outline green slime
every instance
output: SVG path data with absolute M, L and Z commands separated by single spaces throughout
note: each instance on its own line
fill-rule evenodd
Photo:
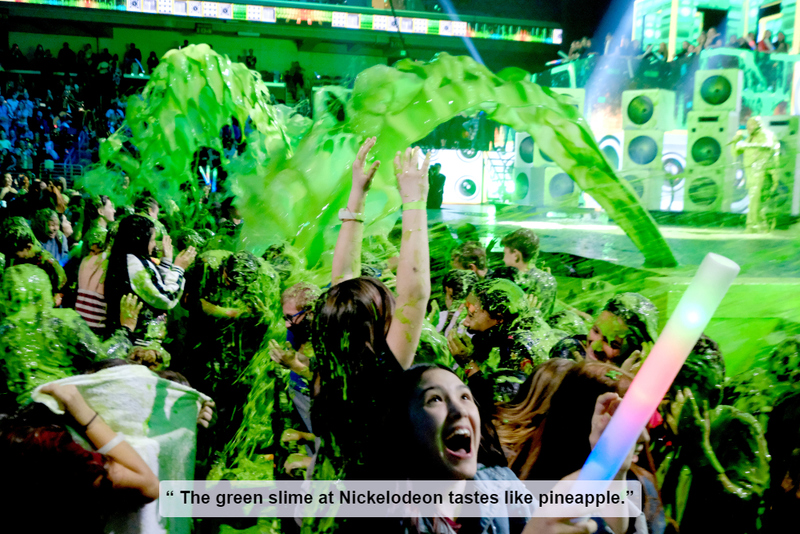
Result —
M 83 318 L 71 309 L 55 309 L 50 282 L 45 272 L 35 266 L 23 264 L 6 269 L 0 291 L 4 318 L 0 325 L 0 351 L 4 355 L 2 366 L 6 387 L 1 396 L 6 406 L 15 401 L 19 405 L 29 404 L 31 393 L 37 386 L 76 374 L 86 369 L 94 362 L 107 358 L 124 358 L 132 345 L 125 335 L 119 331 L 105 342 L 101 342 L 91 331 Z

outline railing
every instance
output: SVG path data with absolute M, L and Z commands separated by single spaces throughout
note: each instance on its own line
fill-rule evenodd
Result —
M 62 176 L 67 180 L 68 186 L 72 186 L 76 177 L 83 176 L 84 170 L 83 165 L 67 163 L 56 163 L 51 166 L 45 163 L 40 165 L 39 173 L 39 177 L 42 178 L 58 176 Z

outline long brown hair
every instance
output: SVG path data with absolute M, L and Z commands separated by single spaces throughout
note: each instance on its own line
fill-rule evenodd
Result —
M 540 365 L 535 372 L 520 389 L 520 395 L 515 399 L 516 403 L 511 403 L 498 407 L 495 424 L 502 445 L 508 459 L 509 466 L 521 480 L 527 479 L 530 471 L 538 456 L 541 442 L 542 424 L 550 408 L 551 399 L 567 371 L 576 364 L 571 360 L 560 358 L 553 358 Z
M 370 419 L 380 411 L 377 400 L 378 392 L 374 391 L 375 384 L 391 365 L 390 359 L 395 359 L 385 343 L 395 308 L 395 299 L 387 287 L 376 278 L 362 277 L 342 282 L 328 289 L 316 302 L 312 325 L 312 341 L 315 357 L 314 383 L 319 383 L 319 388 L 312 401 L 311 416 L 314 433 L 321 438 L 328 455 L 338 449 L 339 465 L 334 466 L 336 477 L 347 464 L 357 463 L 365 448 L 370 427 L 376 422 Z
M 538 458 L 531 468 L 529 475 L 533 480 L 558 480 L 582 467 L 591 450 L 589 439 L 596 400 L 603 393 L 614 392 L 623 397 L 634 377 L 609 363 L 594 361 L 585 361 L 575 365 L 565 373 L 561 383 L 552 398 L 549 411 L 541 426 Z

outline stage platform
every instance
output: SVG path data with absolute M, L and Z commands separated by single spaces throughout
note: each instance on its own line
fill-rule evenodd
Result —
M 498 239 L 515 228 L 523 227 L 533 229 L 540 236 L 541 256 L 559 281 L 559 299 L 593 314 L 614 292 L 637 291 L 651 298 L 661 312 L 660 322 L 663 326 L 705 255 L 710 251 L 728 257 L 740 265 L 742 270 L 705 333 L 719 343 L 725 355 L 729 377 L 746 369 L 788 336 L 800 334 L 800 224 L 789 225 L 765 235 L 745 234 L 744 227 L 698 228 L 686 226 L 659 226 L 680 264 L 674 269 L 644 269 L 644 258 L 626 235 L 601 212 L 588 210 L 562 214 L 534 212 L 513 206 L 475 205 L 444 205 L 442 210 L 429 210 L 430 225 L 443 221 L 453 231 L 463 224 L 474 224 L 478 229 L 485 245 L 497 239 L 490 252 L 495 261 L 502 261 L 502 248 Z

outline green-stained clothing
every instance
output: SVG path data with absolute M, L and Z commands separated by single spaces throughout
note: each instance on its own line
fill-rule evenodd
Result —
M 83 237 L 82 244 L 82 256 L 86 256 L 94 250 L 98 252 L 105 250 L 108 233 L 108 228 L 101 225 L 94 221 Z
M 51 254 L 34 245 L 34 252 L 31 258 L 20 258 L 12 257 L 8 263 L 8 267 L 25 264 L 36 266 L 45 271 L 51 284 L 51 290 L 53 294 L 59 293 L 67 282 L 67 278 L 64 270 Z
M 286 339 L 280 312 L 280 279 L 275 270 L 265 261 L 243 252 L 235 254 L 225 250 L 211 250 L 200 255 L 187 275 L 187 306 L 189 313 L 185 328 L 192 342 L 186 346 L 188 355 L 184 373 L 194 387 L 216 399 L 218 423 L 198 447 L 199 472 L 203 477 L 211 466 L 208 455 L 221 452 L 237 433 L 247 414 L 248 395 L 257 378 L 264 380 L 264 371 L 248 372 L 249 365 L 257 359 L 269 358 L 265 349 L 268 336 Z M 253 413 L 251 424 L 262 424 L 273 414 Z M 226 456 L 239 458 L 238 452 L 225 449 Z M 265 441 L 258 447 L 268 447 L 269 443 Z
M 520 275 L 517 282 L 527 294 L 535 296 L 537 300 L 536 307 L 542 314 L 544 318 L 548 318 L 553 312 L 557 291 L 557 283 L 555 278 L 549 273 L 534 267 L 528 271 Z
M 708 510 L 724 510 L 725 513 L 714 515 L 715 530 L 723 532 L 755 532 L 761 496 L 769 486 L 769 469 L 767 445 L 762 429 L 754 417 L 729 406 L 722 405 L 702 416 L 695 402 L 686 401 L 680 415 L 678 436 L 672 438 L 673 447 L 666 455 L 657 472 L 664 506 L 668 516 L 679 525 L 681 534 L 708 533 Z
M 18 265 L 7 270 L 2 285 L 3 311 L 5 316 L 0 326 L 0 351 L 4 356 L 2 363 L 5 386 L 1 394 L 3 407 L 28 404 L 32 390 L 39 385 L 73 375 L 85 370 L 94 362 L 108 357 L 124 358 L 131 346 L 126 333 L 120 330 L 106 342 L 101 342 L 91 331 L 86 323 L 73 309 L 54 309 L 49 279 L 41 269 L 31 265 Z

